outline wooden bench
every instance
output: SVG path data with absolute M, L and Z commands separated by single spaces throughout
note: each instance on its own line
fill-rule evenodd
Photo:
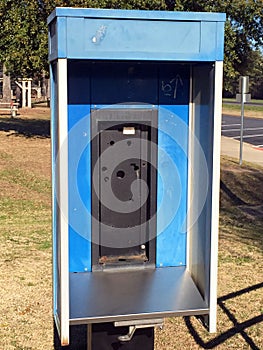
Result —
M 16 117 L 18 110 L 18 105 L 19 104 L 12 101 L 10 102 L 0 102 L 0 113 L 3 112 L 3 114 L 6 114 L 6 112 L 11 115 L 11 119 L 12 118 Z

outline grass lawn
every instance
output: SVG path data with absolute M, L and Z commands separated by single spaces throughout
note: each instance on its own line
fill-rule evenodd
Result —
M 47 109 L 36 108 L 31 111 L 22 113 L 19 118 L 11 120 L 3 115 L 0 119 L 0 226 L 0 288 L 1 292 L 0 309 L 0 349 L 7 350 L 54 350 L 53 341 L 51 264 L 52 249 L 51 244 L 51 205 L 50 162 L 49 113 Z M 233 159 L 222 158 L 221 187 L 220 237 L 219 252 L 218 311 L 218 332 L 210 335 L 195 317 L 166 319 L 164 329 L 156 331 L 155 350 L 190 349 L 263 349 L 263 344 L 262 261 L 263 219 L 263 168 L 246 164 L 241 169 Z
M 251 99 L 250 103 L 259 103 L 263 104 L 263 99 Z M 234 102 L 237 100 L 234 98 L 223 98 L 223 103 L 224 101 L 229 102 Z
M 259 106 L 255 106 L 247 104 L 245 104 L 244 110 L 244 114 L 246 117 L 263 118 L 263 105 Z M 241 114 L 241 108 L 240 104 L 224 104 L 223 102 L 223 114 L 233 115 L 240 116 Z

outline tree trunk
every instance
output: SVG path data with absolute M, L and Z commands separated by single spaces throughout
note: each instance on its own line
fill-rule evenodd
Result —
M 42 94 L 42 98 L 43 96 L 45 100 L 47 95 L 47 91 L 46 78 L 45 71 L 43 71 L 42 74 L 42 92 L 41 90 Z
M 5 64 L 3 64 L 3 102 L 10 102 L 12 97 L 11 92 L 11 85 L 10 76 L 6 74 Z

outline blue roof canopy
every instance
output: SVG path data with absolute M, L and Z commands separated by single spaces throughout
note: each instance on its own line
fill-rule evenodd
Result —
M 56 8 L 48 18 L 50 39 L 49 54 L 50 61 L 59 58 L 82 59 L 131 60 L 172 61 L 216 61 L 223 60 L 224 28 L 225 14 L 219 13 L 152 11 L 128 10 L 94 9 L 70 8 Z

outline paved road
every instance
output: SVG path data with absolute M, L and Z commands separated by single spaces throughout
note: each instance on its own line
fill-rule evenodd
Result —
M 263 103 L 261 102 L 249 102 L 247 103 L 246 104 L 246 105 L 253 106 L 263 106 Z M 223 101 L 223 104 L 239 104 L 240 106 L 240 102 L 234 101 Z
M 254 118 L 248 117 L 250 118 L 244 118 L 244 132 L 243 141 L 251 144 L 255 146 L 263 146 L 263 119 Z M 222 135 L 228 137 L 238 140 L 240 140 L 240 117 L 231 116 L 227 115 L 223 115 L 222 124 Z

